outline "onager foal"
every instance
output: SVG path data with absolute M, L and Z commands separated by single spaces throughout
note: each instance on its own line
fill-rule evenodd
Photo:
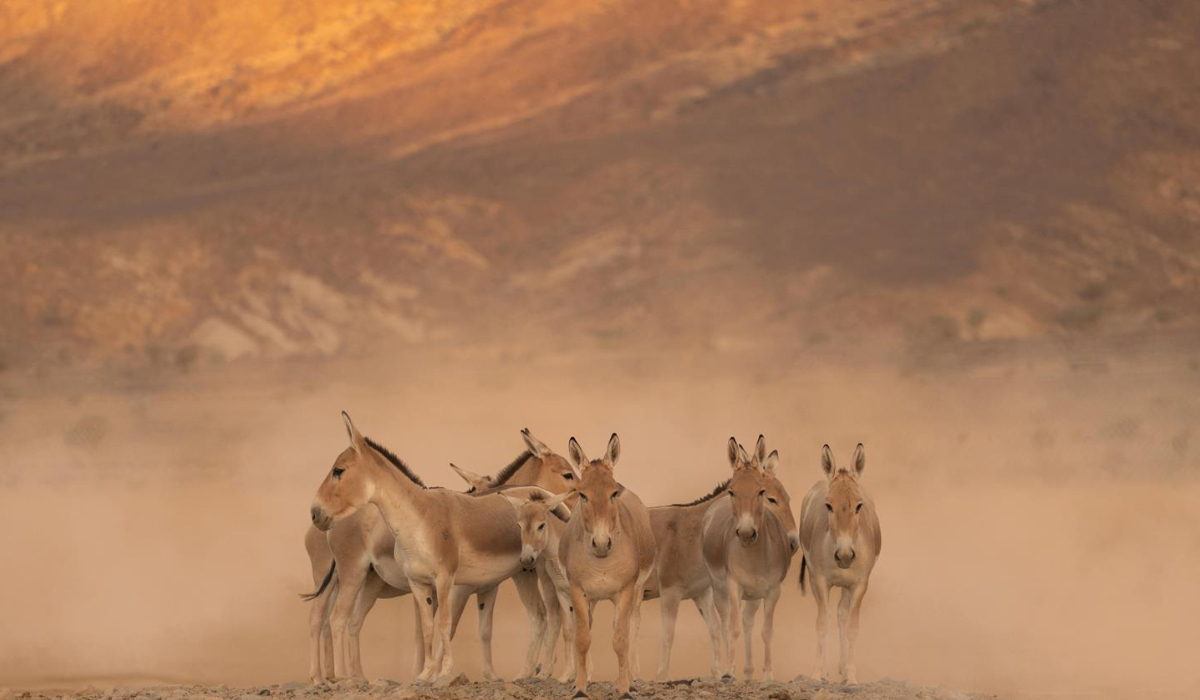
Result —
M 575 698 L 587 698 L 587 656 L 590 646 L 590 609 L 598 600 L 612 600 L 615 608 L 613 646 L 618 662 L 617 689 L 622 699 L 630 699 L 631 672 L 629 663 L 631 618 L 636 618 L 645 586 L 655 566 L 656 550 L 648 510 L 636 495 L 619 484 L 612 475 L 620 450 L 619 438 L 613 433 L 604 458 L 589 461 L 575 438 L 569 441 L 569 457 L 581 470 L 578 489 L 579 501 L 561 538 L 559 554 L 567 573 L 575 619 Z
M 476 497 L 443 489 L 425 489 L 402 461 L 361 436 L 347 414 L 343 414 L 351 445 L 338 456 L 332 469 L 318 489 L 311 510 L 313 524 L 322 531 L 374 503 L 395 538 L 395 559 L 403 563 L 403 570 L 415 596 L 421 616 L 425 665 L 417 680 L 422 683 L 449 673 L 453 667 L 451 641 L 452 590 L 456 584 L 480 590 L 493 587 L 512 576 L 524 603 L 542 608 L 535 577 L 513 576 L 520 572 L 521 537 L 509 504 L 497 494 Z M 533 631 L 527 665 L 530 669 L 537 655 L 533 642 L 540 642 L 544 633 L 544 611 L 540 611 L 541 627 Z
M 854 659 L 861 607 L 873 567 L 881 551 L 881 529 L 873 501 L 859 483 L 865 466 L 864 447 L 859 443 L 854 454 L 852 470 L 837 467 L 828 444 L 822 449 L 822 467 L 826 478 L 818 481 L 804 498 L 801 510 L 800 536 L 804 552 L 800 568 L 799 585 L 804 593 L 806 568 L 811 569 L 813 593 L 817 603 L 817 659 L 813 677 L 828 678 L 826 643 L 828 627 L 828 604 L 831 588 L 836 585 L 843 589 L 839 600 L 838 617 L 841 655 L 838 669 L 847 683 L 858 683 Z
M 772 641 L 774 614 L 791 559 L 799 547 L 799 540 L 788 494 L 773 472 L 779 459 L 776 451 L 765 457 L 765 441 L 760 435 L 753 460 L 748 459 L 744 449 L 731 437 L 728 446 L 728 456 L 734 473 L 726 489 L 730 496 L 712 507 L 705 516 L 702 541 L 703 555 L 711 577 L 717 610 L 723 624 L 723 640 L 726 650 L 727 674 L 731 676 L 734 665 L 733 645 L 745 628 L 744 676 L 749 679 L 753 674 L 752 640 L 753 618 L 761 602 L 765 602 L 762 636 L 764 651 L 763 677 L 771 680 L 773 673 Z

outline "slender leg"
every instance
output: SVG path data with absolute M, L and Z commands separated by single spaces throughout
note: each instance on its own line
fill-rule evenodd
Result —
M 845 664 L 844 677 L 846 682 L 850 684 L 857 684 L 857 679 L 855 659 L 855 651 L 859 628 L 859 619 L 862 602 L 868 587 L 868 578 L 863 578 L 851 589 L 852 593 L 850 619 L 848 629 L 849 636 L 848 645 L 848 659 Z
M 434 587 L 429 584 L 410 579 L 410 583 L 420 616 L 420 629 L 422 636 L 423 660 L 422 669 L 415 679 L 416 683 L 429 683 L 437 672 L 438 666 L 435 662 L 435 656 L 433 646 L 435 630 L 436 630 L 434 615 L 439 608 L 435 606 L 434 595 Z M 448 601 L 440 608 L 449 611 L 450 605 Z
M 638 586 L 631 586 L 619 592 L 615 602 L 613 648 L 617 658 L 618 666 L 617 689 L 622 700 L 630 699 L 631 673 L 629 659 L 630 635 L 630 626 L 633 609 L 635 605 L 635 596 L 639 594 Z
M 676 589 L 662 589 L 660 597 L 660 604 L 662 631 L 662 643 L 660 661 L 656 676 L 658 680 L 666 680 L 670 663 L 670 659 L 674 638 L 677 617 L 680 601 L 680 592 Z
M 718 651 L 721 666 L 720 671 L 717 675 L 727 679 L 732 679 L 731 671 L 733 666 L 732 653 L 732 643 L 729 637 L 729 618 L 731 613 L 729 605 L 729 595 L 724 579 L 713 576 L 713 599 L 714 607 L 717 613 L 718 621 L 720 647 Z
M 739 583 L 730 576 L 727 581 L 729 608 L 727 623 L 729 630 L 726 634 L 730 644 L 728 655 L 728 673 L 732 676 L 735 665 L 735 656 L 734 645 L 740 637 L 742 632 L 742 621 L 741 617 L 743 604 L 742 595 L 742 589 Z
M 546 612 L 537 583 L 537 575 L 533 572 L 520 572 L 512 577 L 522 603 L 526 610 L 530 626 L 530 634 L 525 663 L 525 667 L 521 677 L 531 677 L 537 673 L 537 661 L 545 633 L 546 623 Z
M 457 628 L 466 607 L 475 591 L 467 587 L 459 586 L 455 586 L 451 591 L 450 635 L 452 639 L 456 636 Z
M 838 606 L 839 657 L 838 672 L 845 678 L 847 670 L 846 666 L 849 652 L 847 627 L 849 620 L 852 591 L 847 588 L 842 588 Z
M 557 590 L 558 601 L 564 622 L 563 629 L 564 655 L 567 661 L 563 674 L 558 677 L 558 682 L 567 683 L 575 675 L 576 667 L 576 659 L 574 651 L 576 622 L 575 609 L 570 597 L 570 587 Z
M 754 670 L 753 665 L 752 635 L 755 616 L 762 600 L 755 598 L 743 602 L 743 608 L 741 617 L 744 642 L 744 654 L 743 675 L 746 680 L 752 679 Z
M 538 570 L 538 583 L 547 617 L 544 639 L 542 643 L 542 659 L 538 676 L 545 678 L 552 677 L 556 659 L 557 638 L 564 625 L 563 618 L 554 584 L 543 563 Z
M 584 595 L 582 588 L 576 585 L 572 585 L 570 590 L 571 604 L 574 610 L 575 622 L 575 635 L 574 646 L 576 661 L 576 670 L 575 679 L 576 697 L 586 697 L 586 693 L 588 681 L 588 653 L 591 643 L 590 614 L 588 610 L 588 602 Z
M 721 642 L 720 621 L 715 608 L 713 590 L 709 588 L 693 601 L 697 608 L 708 629 L 710 637 L 710 672 L 714 678 L 719 677 L 721 666 L 720 658 Z
M 367 578 L 358 595 L 350 616 L 347 621 L 348 652 L 350 672 L 354 677 L 365 678 L 365 674 L 362 668 L 360 642 L 360 633 L 367 615 L 374 605 L 386 585 L 376 574 L 368 574 Z
M 365 581 L 369 566 L 365 563 L 345 562 L 346 566 L 342 566 L 340 561 L 338 568 L 339 585 L 330 620 L 334 651 L 335 676 L 340 679 L 351 676 L 351 670 L 348 660 L 348 651 L 347 624 Z
M 332 675 L 332 667 L 326 673 L 326 666 L 332 663 L 332 643 L 328 648 L 323 659 L 321 654 L 328 628 L 328 615 L 336 587 L 336 577 L 329 587 L 317 598 L 312 600 L 309 615 L 310 667 L 310 679 L 314 684 L 322 682 Z
M 482 666 L 482 674 L 485 679 L 492 681 L 499 679 L 493 667 L 492 650 L 492 635 L 495 604 L 498 588 L 494 586 L 477 593 L 476 598 L 479 604 L 478 627 L 481 646 Z
M 629 644 L 631 677 L 635 681 L 641 679 L 640 654 L 638 644 L 640 632 L 641 608 L 644 598 L 644 590 L 640 587 L 635 587 L 633 599 L 631 605 L 629 637 Z
M 777 586 L 769 590 L 765 601 L 763 619 L 762 639 L 764 651 L 763 680 L 773 680 L 773 657 L 772 653 L 773 633 L 773 625 L 776 608 L 782 591 L 781 587 Z
M 824 680 L 828 680 L 828 670 L 826 648 L 829 618 L 828 613 L 828 604 L 830 589 L 826 579 L 822 576 L 818 575 L 814 569 L 809 569 L 814 572 L 811 581 L 813 594 L 817 604 L 816 634 L 817 638 L 817 656 L 812 677 Z
M 422 606 L 423 601 L 420 596 L 414 592 L 412 597 L 414 606 L 414 627 L 415 637 L 414 641 L 413 674 L 414 679 L 423 671 L 426 657 L 425 650 L 425 646 L 426 642 L 424 633 Z
M 451 631 L 451 618 L 454 583 L 453 573 L 435 578 L 435 586 L 439 601 L 448 601 L 443 605 L 439 605 L 435 615 L 435 639 L 439 642 L 435 656 L 435 670 L 436 678 L 450 674 L 453 667 L 453 655 Z

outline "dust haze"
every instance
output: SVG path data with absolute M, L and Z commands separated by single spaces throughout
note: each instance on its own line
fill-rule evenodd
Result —
M 449 460 L 481 472 L 495 472 L 523 448 L 517 431 L 527 426 L 560 452 L 571 434 L 595 447 L 613 430 L 622 436 L 621 479 L 653 505 L 691 500 L 725 477 L 724 441 L 731 433 L 748 442 L 762 432 L 782 456 L 782 474 L 796 502 L 819 475 L 819 446 L 827 441 L 842 460 L 860 439 L 867 445 L 867 482 L 881 509 L 886 544 L 864 610 L 859 673 L 1024 697 L 1184 696 L 1198 687 L 1195 666 L 1200 498 L 1193 433 L 1199 373 L 1194 355 L 1126 352 L 1072 367 L 1069 357 L 903 372 L 879 363 L 850 366 L 815 357 L 782 363 L 751 356 L 703 368 L 598 358 L 570 366 L 372 359 L 200 374 L 155 387 L 78 387 L 72 394 L 31 389 L 29 397 L 5 402 L 3 430 L 5 473 L 0 510 L 5 537 L 5 633 L 0 640 L 0 676 L 13 685 L 71 686 L 110 678 L 240 684 L 288 681 L 306 673 L 306 606 L 295 596 L 314 587 L 302 543 L 311 496 L 346 439 L 337 412 L 347 408 L 365 432 L 391 447 L 432 483 L 458 488 Z M 364 630 L 364 663 L 370 675 L 406 679 L 410 674 L 412 610 L 405 599 L 380 602 Z M 814 654 L 814 604 L 790 582 L 781 604 L 776 645 L 778 673 L 785 678 L 809 672 Z M 526 636 L 524 616 L 507 584 L 496 614 L 497 668 L 508 677 L 518 671 Z M 697 613 L 688 607 L 681 615 L 675 671 L 684 676 L 706 673 L 707 637 Z M 658 603 L 647 603 L 639 646 L 646 664 L 658 657 Z M 469 611 L 457 640 L 456 660 L 476 674 L 478 643 Z M 599 675 L 612 674 L 610 654 L 596 654 Z M 606 613 L 600 613 L 598 649 L 607 649 Z

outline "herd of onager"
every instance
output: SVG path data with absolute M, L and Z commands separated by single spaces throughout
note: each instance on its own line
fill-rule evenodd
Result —
M 558 633 L 563 635 L 566 663 L 559 680 L 575 679 L 576 697 L 586 697 L 593 611 L 597 601 L 610 600 L 615 607 L 613 645 L 618 664 L 617 691 L 626 699 L 640 670 L 635 645 L 643 600 L 661 599 L 662 648 L 657 677 L 668 674 L 677 611 L 682 600 L 693 600 L 711 637 L 711 671 L 714 676 L 732 678 L 736 640 L 744 635 L 744 675 L 753 676 L 751 631 L 758 607 L 763 607 L 763 677 L 772 678 L 773 617 L 793 555 L 801 551 L 799 582 L 803 593 L 807 574 L 818 606 L 816 677 L 828 678 L 825 645 L 831 587 L 844 588 L 837 608 L 841 647 L 839 671 L 846 682 L 856 683 L 854 659 L 860 609 L 882 541 L 875 506 L 859 482 L 866 462 L 862 444 L 858 445 L 850 468 L 838 468 L 827 445 L 822 450 L 823 475 L 803 499 L 798 525 L 787 492 L 775 473 L 780 459 L 760 435 L 752 455 L 732 437 L 727 446 L 732 475 L 710 493 L 689 503 L 651 507 L 615 479 L 621 443 L 614 433 L 601 459 L 589 459 L 573 437 L 565 459 L 524 429 L 525 451 L 492 478 L 451 466 L 471 486 L 465 493 L 427 486 L 401 459 L 357 430 L 348 415 L 342 413 L 351 443 L 337 458 L 315 494 L 306 544 L 318 589 L 310 596 L 310 674 L 313 682 L 363 675 L 358 638 L 365 618 L 377 599 L 412 593 L 416 615 L 415 674 L 421 684 L 449 675 L 453 666 L 451 640 L 471 594 L 478 600 L 483 676 L 496 679 L 491 656 L 491 628 L 498 585 L 512 578 L 531 625 L 523 676 L 550 676 L 555 668 Z

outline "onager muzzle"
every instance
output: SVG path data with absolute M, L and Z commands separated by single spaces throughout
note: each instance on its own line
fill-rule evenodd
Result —
M 839 538 L 834 554 L 834 557 L 839 567 L 845 569 L 850 567 L 853 563 L 856 557 L 856 553 L 852 543 L 847 539 Z
M 333 518 L 327 514 L 319 503 L 314 502 L 310 510 L 311 517 L 313 525 L 319 530 L 324 532 L 329 530 L 333 522 Z
M 608 534 L 595 534 L 591 539 L 592 553 L 598 558 L 606 558 L 611 550 L 612 542 L 612 537 Z
M 757 539 L 758 535 L 758 531 L 748 515 L 743 515 L 736 530 L 736 534 L 743 545 L 747 546 L 754 543 Z

